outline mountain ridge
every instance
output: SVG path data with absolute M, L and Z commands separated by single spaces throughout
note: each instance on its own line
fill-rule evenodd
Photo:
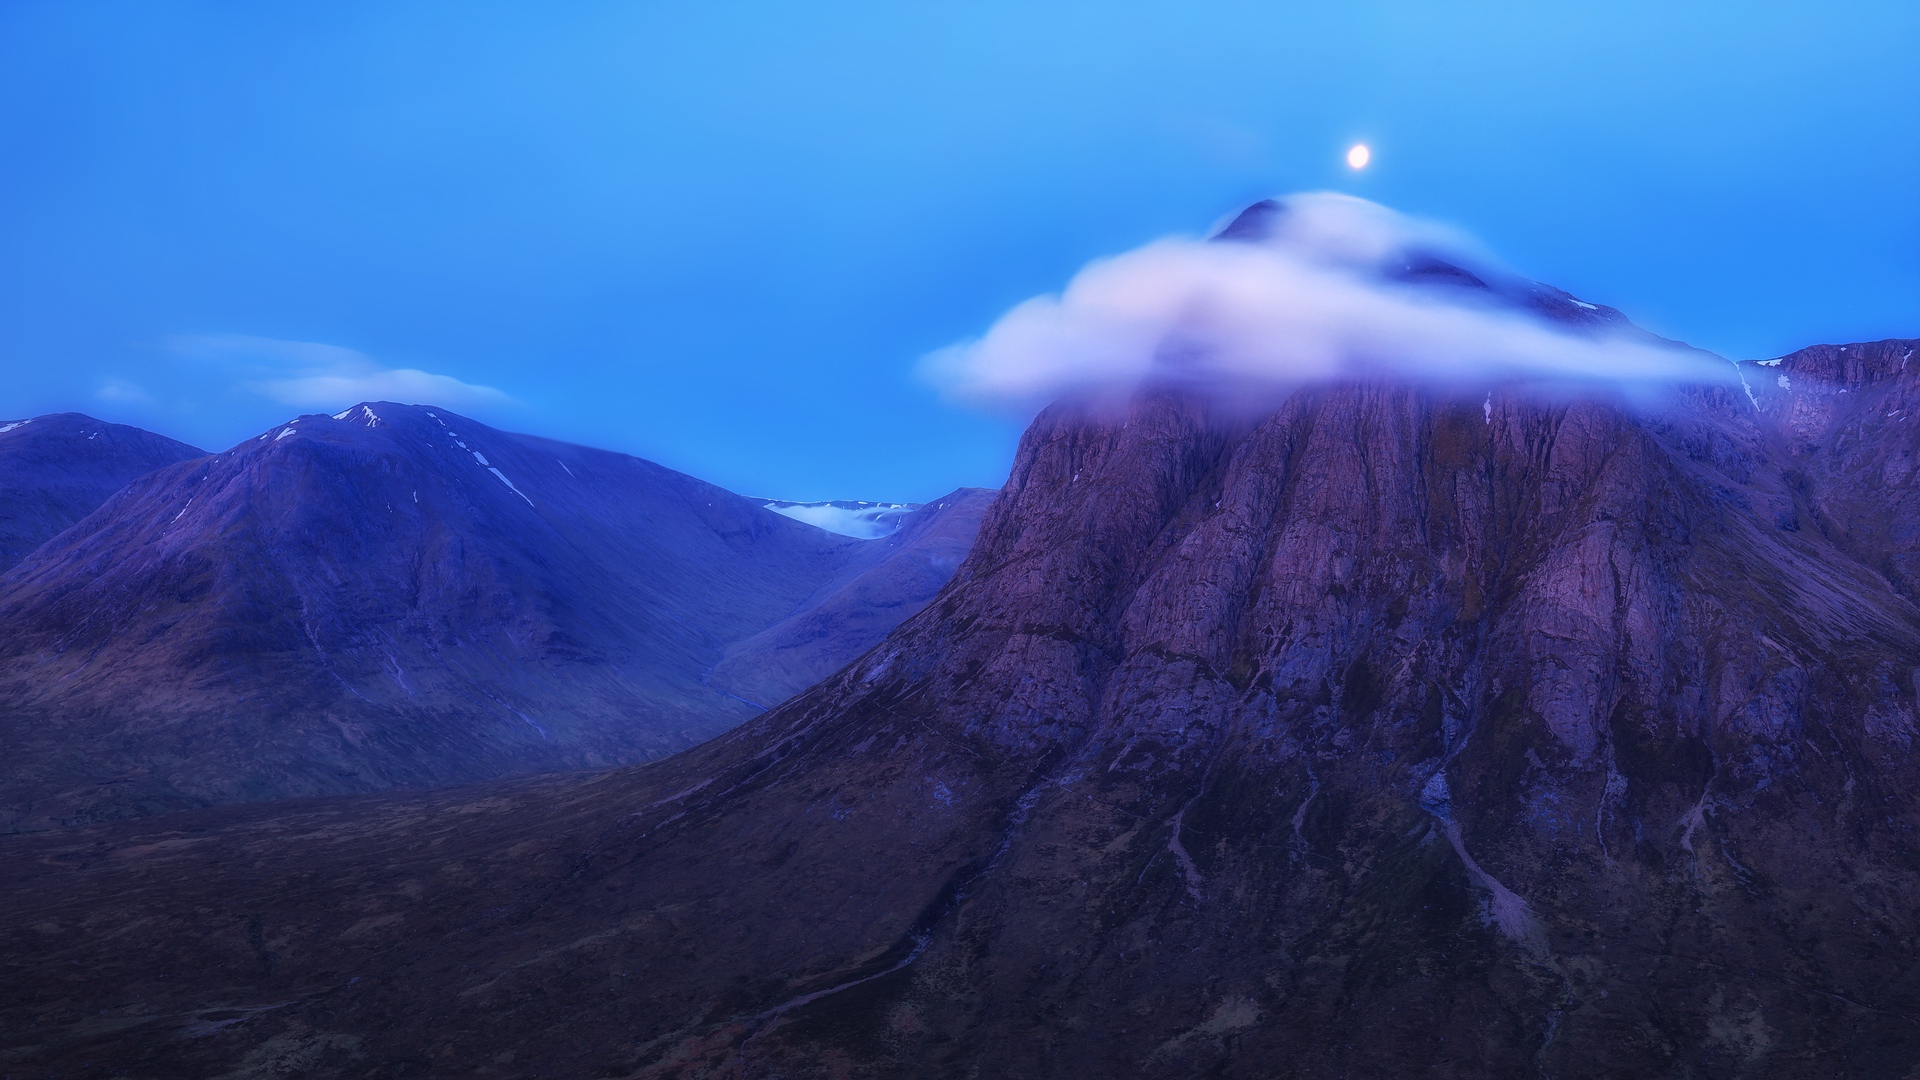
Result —
M 0 705 L 10 823 L 24 828 L 224 801 L 449 783 L 532 769 L 597 767 L 660 756 L 722 731 L 758 709 L 703 682 L 725 646 L 789 617 L 824 584 L 889 552 L 782 517 L 732 493 L 634 457 L 495 430 L 442 409 L 381 402 L 289 421 L 222 453 L 186 461 L 142 478 L 0 578 Z

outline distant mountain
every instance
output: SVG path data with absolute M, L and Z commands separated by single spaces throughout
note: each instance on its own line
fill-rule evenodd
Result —
M 10 569 L 41 544 L 81 520 L 131 481 L 166 465 L 203 456 L 205 451 L 134 427 L 108 423 L 77 413 L 62 413 L 0 423 L 0 572 Z
M 948 574 L 922 559 L 900 572 L 876 570 L 901 546 L 877 547 L 791 520 L 721 489 L 634 457 L 497 431 L 441 409 L 369 402 L 334 416 L 304 416 L 221 454 L 179 463 L 136 482 L 0 580 L 0 788 L 13 826 L 32 827 L 209 803 L 452 783 L 515 772 L 610 765 L 662 756 L 710 737 L 757 713 L 757 705 L 704 681 L 727 650 L 853 582 L 899 578 L 912 597 L 879 595 L 851 648 L 823 640 L 803 658 L 807 672 L 837 668 L 931 595 Z M 747 684 L 763 695 L 797 680 L 764 656 Z
M 709 677 L 710 685 L 759 704 L 774 706 L 832 673 L 875 644 L 904 619 L 918 612 L 949 581 L 976 539 L 981 520 L 996 493 L 988 489 L 963 488 L 893 520 L 889 535 L 869 542 L 869 560 L 852 567 L 807 600 L 795 613 L 753 636 L 729 646 Z
M 865 539 L 876 539 L 892 534 L 919 507 L 915 504 L 879 503 L 860 501 L 793 502 L 781 500 L 765 500 L 762 505 L 775 512 L 839 534 Z

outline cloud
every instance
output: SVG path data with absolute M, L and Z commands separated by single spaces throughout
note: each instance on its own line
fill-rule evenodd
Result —
M 168 345 L 178 354 L 227 365 L 246 375 L 239 384 L 244 389 L 286 405 L 327 410 L 369 400 L 389 400 L 456 407 L 511 403 L 510 396 L 495 388 L 467 383 L 455 378 L 411 368 L 385 368 L 365 353 L 335 345 L 232 334 L 177 336 Z
M 922 370 L 964 401 L 1026 409 L 1069 393 L 1124 394 L 1148 382 L 1241 388 L 1250 383 L 1287 386 L 1357 377 L 1384 377 L 1441 383 L 1505 380 L 1718 381 L 1729 377 L 1732 366 L 1708 354 L 1661 341 L 1603 309 L 1507 273 L 1466 235 L 1351 196 L 1314 192 L 1256 206 L 1215 240 L 1164 239 L 1084 267 L 1060 294 L 1033 298 L 1009 310 L 982 337 L 929 355 Z
M 96 390 L 94 396 L 101 401 L 117 404 L 139 405 L 150 404 L 154 401 L 147 391 L 138 385 L 123 379 L 109 378 L 103 381 Z
M 254 381 L 244 385 L 275 401 L 294 406 L 325 409 L 364 401 L 379 400 L 463 407 L 478 404 L 501 404 L 512 400 L 504 392 L 491 387 L 466 383 L 452 377 L 403 368 L 346 374 L 312 374 L 289 378 Z

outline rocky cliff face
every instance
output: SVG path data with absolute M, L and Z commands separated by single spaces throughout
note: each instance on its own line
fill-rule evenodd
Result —
M 1887 340 L 1862 344 L 1814 346 L 1779 359 L 1743 366 L 1743 376 L 1754 406 L 1766 417 L 1788 462 L 1784 475 L 1803 497 L 1809 518 L 1784 524 L 1814 529 L 1884 576 L 1903 597 L 1920 601 L 1920 505 L 1913 480 L 1920 435 L 1912 420 L 1920 406 L 1920 365 L 1914 365 L 1915 340 Z
M 296 1063 L 311 1075 L 867 1076 L 1908 1076 L 1920 1060 L 1920 855 L 1915 748 L 1920 616 L 1907 592 L 1911 341 L 1813 350 L 1744 370 L 1749 388 L 1684 390 L 1657 404 L 1351 385 L 1301 392 L 1264 417 L 1217 413 L 1194 398 L 1148 393 L 1122 417 L 1055 408 L 1036 421 L 964 567 L 937 600 L 857 663 L 773 712 L 696 749 L 644 768 L 471 791 L 220 814 L 6 841 L 4 1025 L 15 1061 L 53 1070 L 85 1059 L 166 1076 Z
M 705 739 L 757 713 L 758 707 L 705 681 L 727 646 L 782 621 L 832 585 L 886 563 L 896 549 L 827 534 L 720 489 L 636 458 L 493 430 L 443 410 L 372 402 L 333 416 L 305 416 L 222 454 L 190 460 L 144 478 L 0 580 L 0 780 L 6 824 L 29 828 L 219 802 L 451 783 L 539 769 L 603 766 L 657 757 Z M 890 592 L 875 638 L 931 596 L 945 578 Z M 808 659 L 829 671 L 862 652 L 867 643 L 829 643 Z M 793 681 L 778 656 L 763 664 L 768 685 Z
M 199 449 L 137 428 L 102 422 L 76 412 L 0 422 L 0 574 L 11 568 L 39 546 L 81 520 L 133 480 L 162 467 L 204 455 Z

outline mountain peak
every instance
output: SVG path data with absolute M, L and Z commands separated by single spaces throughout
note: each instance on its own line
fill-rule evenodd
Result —
M 157 469 L 205 454 L 199 449 L 138 428 L 105 422 L 81 413 L 68 412 L 0 422 L 0 573 L 11 569 L 35 549 L 86 517 L 126 484 Z
M 1256 242 L 1265 238 L 1269 235 L 1275 222 L 1287 213 L 1287 207 L 1281 200 L 1269 198 L 1251 204 L 1232 218 L 1228 224 L 1215 233 L 1212 240 L 1223 241 Z
M 1381 281 L 1478 297 L 1486 302 L 1523 311 L 1573 329 L 1640 332 L 1617 309 L 1584 301 L 1565 291 L 1506 271 L 1473 251 L 1463 239 L 1429 224 L 1413 221 L 1362 200 L 1323 192 L 1283 199 L 1266 198 L 1248 206 L 1211 237 L 1213 241 L 1289 246 L 1312 253 L 1332 253 Z

